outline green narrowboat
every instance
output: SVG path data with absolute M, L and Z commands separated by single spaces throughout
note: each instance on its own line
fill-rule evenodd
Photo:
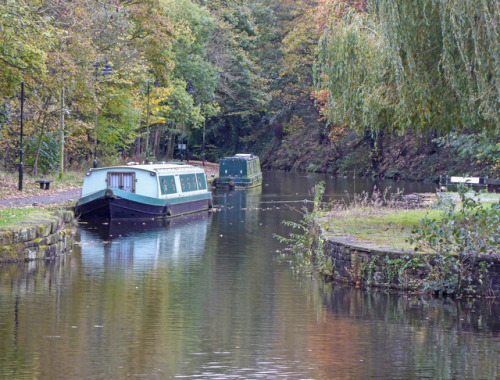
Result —
M 220 160 L 219 173 L 219 177 L 214 180 L 214 184 L 217 188 L 234 189 L 246 189 L 262 185 L 262 175 L 259 157 L 252 154 L 237 154 L 232 157 L 227 157 Z

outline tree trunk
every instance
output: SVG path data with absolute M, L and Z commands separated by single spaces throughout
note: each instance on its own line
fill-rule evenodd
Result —
M 46 109 L 47 108 L 49 103 L 50 97 L 47 97 L 47 98 L 44 104 L 41 114 L 43 115 L 43 120 L 42 118 L 40 132 L 38 142 L 34 159 L 33 167 L 31 175 L 36 177 L 38 169 L 37 167 L 38 165 L 39 156 L 41 148 L 42 139 L 43 139 L 44 132 L 46 121 L 47 114 Z M 40 123 L 40 117 L 37 122 Z
M 171 129 L 170 128 L 168 132 L 167 147 L 166 156 L 167 160 L 173 160 L 174 156 L 175 140 L 175 136 Z
M 44 130 L 44 126 L 42 123 L 42 129 L 41 127 L 36 150 L 36 151 L 34 159 L 33 167 L 31 175 L 34 176 L 38 175 L 37 170 L 38 162 L 39 158 L 39 154 L 41 149 L 41 143 L 43 138 Z
M 383 141 L 384 133 L 383 129 L 382 129 L 377 132 L 375 139 L 375 143 L 374 146 L 372 150 L 372 167 L 377 176 L 381 174 L 379 172 L 380 170 L 380 166 L 382 162 L 383 158 Z
M 154 141 L 154 147 L 153 151 L 156 158 L 158 158 L 159 154 L 159 135 L 160 135 L 159 131 L 159 127 L 157 127 L 155 128 Z

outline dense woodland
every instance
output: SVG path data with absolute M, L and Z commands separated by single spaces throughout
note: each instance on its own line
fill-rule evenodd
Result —
M 21 112 L 23 103 L 24 165 L 34 175 L 55 170 L 59 167 L 61 134 L 64 138 L 64 170 L 91 167 L 95 148 L 100 166 L 125 161 L 163 161 L 189 154 L 193 158 L 215 160 L 229 154 L 247 152 L 259 154 L 265 167 L 289 170 L 326 171 L 340 175 L 375 176 L 409 179 L 432 179 L 441 174 L 464 174 L 500 177 L 500 2 L 494 0 L 187 0 L 0 0 L 0 168 L 14 171 L 19 163 Z M 186 144 L 189 152 L 178 150 L 179 143 Z

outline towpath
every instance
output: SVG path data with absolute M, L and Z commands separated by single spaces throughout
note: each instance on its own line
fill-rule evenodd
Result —
M 70 190 L 58 192 L 52 195 L 29 196 L 27 197 L 18 198 L 0 199 L 0 207 L 21 207 L 31 205 L 35 206 L 40 205 L 59 204 L 77 200 L 81 194 L 81 189 L 74 189 Z

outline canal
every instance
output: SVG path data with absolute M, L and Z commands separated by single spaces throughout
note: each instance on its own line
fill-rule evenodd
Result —
M 81 226 L 78 246 L 72 254 L 50 262 L 0 265 L 0 379 L 197 379 L 473 379 L 494 379 L 500 377 L 500 308 L 495 300 L 461 301 L 416 298 L 379 291 L 353 289 L 295 275 L 289 263 L 278 251 L 283 248 L 273 235 L 289 233 L 282 220 L 299 220 L 301 208 L 312 198 L 311 190 L 316 182 L 325 180 L 327 201 L 343 197 L 348 193 L 373 190 L 374 184 L 368 180 L 335 179 L 328 176 L 291 173 L 265 173 L 262 190 L 214 192 L 214 200 L 219 212 L 201 214 L 155 223 L 117 223 Z M 405 192 L 435 191 L 432 184 L 378 183 L 377 188 L 404 188 Z

